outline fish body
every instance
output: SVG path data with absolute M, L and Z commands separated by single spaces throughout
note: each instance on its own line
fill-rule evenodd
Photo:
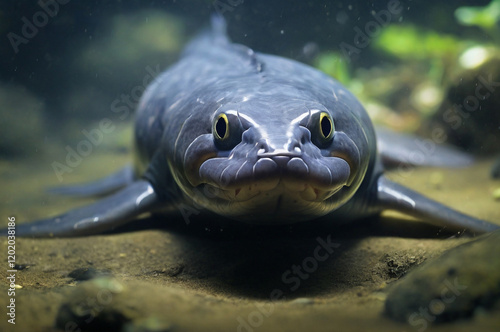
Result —
M 211 30 L 204 31 L 187 46 L 179 61 L 154 80 L 146 90 L 138 106 L 135 119 L 133 164 L 96 183 L 60 188 L 58 193 L 76 195 L 89 195 L 115 192 L 95 203 L 54 217 L 20 225 L 17 231 L 19 236 L 78 236 L 98 233 L 130 221 L 145 212 L 169 213 L 186 204 L 238 222 L 257 224 L 289 224 L 322 218 L 335 223 L 342 223 L 376 214 L 386 209 L 393 209 L 441 226 L 483 232 L 495 230 L 498 226 L 460 213 L 387 179 L 384 174 L 389 165 L 408 164 L 408 155 L 415 150 L 415 140 L 382 130 L 376 130 L 361 103 L 341 84 L 314 68 L 292 60 L 256 52 L 246 46 L 231 43 L 225 32 L 225 22 L 219 17 L 213 17 Z M 420 164 L 435 166 L 465 166 L 472 161 L 467 155 L 440 146 L 432 153 L 427 154 Z

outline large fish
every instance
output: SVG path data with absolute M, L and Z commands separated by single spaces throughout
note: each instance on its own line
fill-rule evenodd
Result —
M 117 173 L 92 184 L 60 188 L 59 193 L 77 195 L 113 194 L 90 205 L 70 211 L 62 215 L 17 226 L 16 236 L 61 237 L 94 234 L 123 224 L 146 212 L 172 213 L 176 209 L 191 206 L 231 219 L 256 224 L 286 224 L 322 218 L 333 223 L 347 222 L 392 209 L 419 218 L 425 222 L 453 229 L 466 229 L 476 232 L 487 232 L 500 227 L 460 213 L 387 179 L 384 172 L 388 165 L 408 164 L 409 157 L 417 148 L 415 139 L 382 130 L 377 132 L 361 103 L 340 84 L 325 74 L 304 64 L 277 56 L 258 53 L 247 47 L 229 42 L 222 17 L 213 17 L 211 29 L 202 33 L 187 46 L 180 60 L 161 75 L 147 88 L 138 106 L 135 122 L 134 162 Z M 436 146 L 419 161 L 420 165 L 443 166 L 463 166 L 471 162 L 468 156 L 441 146 Z

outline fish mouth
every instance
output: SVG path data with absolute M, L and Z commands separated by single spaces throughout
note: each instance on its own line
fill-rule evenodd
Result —
M 262 155 L 254 161 L 248 159 L 241 161 L 229 158 L 211 158 L 202 163 L 199 169 L 200 182 L 207 188 L 211 195 L 227 201 L 238 202 L 249 201 L 261 196 L 271 200 L 277 197 L 297 203 L 301 201 L 310 202 L 318 202 L 326 200 L 346 185 L 351 174 L 350 166 L 344 159 L 336 157 L 308 158 L 304 156 L 298 156 L 290 153 L 276 155 L 268 154 Z
M 220 151 L 215 147 L 211 136 L 201 136 L 191 143 L 184 156 L 184 173 L 176 175 L 183 191 L 199 205 L 222 216 L 252 223 L 270 223 L 307 220 L 327 214 L 346 203 L 356 190 L 364 173 L 361 169 L 361 155 L 354 142 L 341 132 L 337 132 L 332 145 L 327 149 L 320 149 L 309 141 L 308 131 L 303 142 L 280 149 L 270 148 L 256 140 L 245 140 L 230 151 Z
M 277 178 L 275 179 L 269 179 L 263 183 L 253 183 L 246 185 L 238 186 L 233 189 L 225 188 L 225 189 L 209 184 L 204 184 L 203 191 L 214 197 L 233 202 L 244 202 L 249 201 L 261 195 L 265 195 L 267 199 L 279 198 L 281 201 L 284 198 L 294 197 L 294 203 L 298 203 L 299 199 L 308 202 L 320 202 L 326 200 L 340 190 L 344 185 L 340 185 L 333 189 L 327 190 L 321 189 L 304 182 L 298 182 L 291 179 L 285 179 Z
M 217 209 L 221 215 L 247 223 L 268 225 L 273 224 L 288 224 L 307 220 L 313 217 L 318 217 L 325 214 L 326 210 L 322 208 L 324 201 L 342 189 L 343 185 L 331 190 L 325 190 L 317 188 L 306 183 L 285 178 L 267 179 L 264 186 L 259 183 L 232 189 L 224 189 L 208 184 L 201 185 L 201 190 L 214 204 L 213 208 Z

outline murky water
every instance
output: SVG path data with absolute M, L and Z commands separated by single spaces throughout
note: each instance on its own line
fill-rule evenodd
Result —
M 19 223 L 54 215 L 95 200 L 46 194 L 46 187 L 93 180 L 115 171 L 131 160 L 130 146 L 134 106 L 148 81 L 175 59 L 188 38 L 203 26 L 214 6 L 223 3 L 233 39 L 263 51 L 295 58 L 318 66 L 339 78 L 362 99 L 373 119 L 397 129 L 416 131 L 430 138 L 437 126 L 448 135 L 447 143 L 458 144 L 479 156 L 477 164 L 465 169 L 418 168 L 406 174 L 392 173 L 390 178 L 465 213 L 500 224 L 500 201 L 495 197 L 500 181 L 490 178 L 490 169 L 499 146 L 498 97 L 496 82 L 500 80 L 495 28 L 486 31 L 457 24 L 453 14 L 460 4 L 403 4 L 398 12 L 387 2 L 375 6 L 341 1 L 307 6 L 303 2 L 267 3 L 186 1 L 181 4 L 128 4 L 86 5 L 60 1 L 56 12 L 28 38 L 23 36 L 23 17 L 33 24 L 37 12 L 49 13 L 38 5 L 0 9 L 1 35 L 16 33 L 28 42 L 9 42 L 0 52 L 8 64 L 1 66 L 0 99 L 2 138 L 0 145 L 0 225 L 7 225 L 9 216 Z M 478 305 L 473 317 L 432 326 L 432 320 L 416 316 L 415 324 L 397 322 L 383 315 L 385 299 L 392 285 L 421 263 L 439 257 L 444 251 L 474 240 L 388 211 L 382 217 L 336 228 L 312 223 L 310 228 L 291 228 L 279 233 L 260 229 L 222 229 L 209 223 L 185 225 L 181 217 L 143 218 L 110 234 L 70 239 L 16 239 L 16 326 L 8 322 L 7 314 L 0 319 L 1 331 L 47 330 L 53 327 L 133 331 L 146 327 L 154 331 L 174 330 L 261 331 L 341 330 L 400 331 L 497 331 L 500 326 L 497 302 L 486 309 Z M 348 60 L 341 61 L 343 43 L 354 45 L 357 28 L 364 29 L 375 21 L 381 28 L 410 24 L 419 28 L 421 40 L 432 32 L 442 39 L 451 34 L 454 39 L 443 52 L 439 45 L 420 57 L 399 57 L 376 50 L 374 37 Z M 460 43 L 470 39 L 491 52 L 491 61 L 475 69 L 459 67 L 458 60 L 465 50 Z M 0 301 L 5 309 L 13 295 L 9 293 L 9 267 L 4 262 L 0 269 Z M 486 95 L 474 109 L 476 82 L 492 81 Z M 487 265 L 498 257 L 498 251 L 474 259 Z M 7 240 L 1 240 L 0 263 L 8 260 Z M 451 105 L 463 103 L 462 113 L 446 114 Z M 85 133 L 101 131 L 102 139 L 92 142 Z M 325 260 L 312 260 L 320 245 Z M 377 22 L 388 11 L 390 24 Z M 113 129 L 102 127 L 102 120 L 109 120 Z M 68 151 L 75 151 L 79 155 L 68 161 Z M 441 17 L 443 24 L 432 23 L 434 17 Z M 394 40 L 385 45 L 386 49 L 398 43 Z M 333 66 L 340 61 L 346 68 Z M 80 309 L 81 317 L 71 316 Z

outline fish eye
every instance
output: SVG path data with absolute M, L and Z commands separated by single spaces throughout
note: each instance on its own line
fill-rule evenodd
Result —
M 319 121 L 320 123 L 319 127 L 321 135 L 324 140 L 328 140 L 332 137 L 334 129 L 333 124 L 333 122 L 328 113 L 324 112 L 321 112 Z
M 324 111 L 314 113 L 308 125 L 308 129 L 310 130 L 312 142 L 321 149 L 326 148 L 330 145 L 333 139 L 335 128 L 333 120 L 328 112 Z
M 242 135 L 243 131 L 241 122 L 238 116 L 230 111 L 228 112 L 220 113 L 215 116 L 213 121 L 212 130 L 215 145 L 221 150 L 225 151 L 230 150 L 240 143 L 242 139 Z
M 221 141 L 226 140 L 229 136 L 229 127 L 227 115 L 223 113 L 219 115 L 214 123 L 214 128 L 213 132 L 216 139 Z

